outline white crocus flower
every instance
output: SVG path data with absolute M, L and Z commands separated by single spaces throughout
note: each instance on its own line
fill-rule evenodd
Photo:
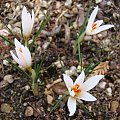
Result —
M 27 10 L 25 6 L 24 5 L 22 12 L 22 24 L 23 36 L 28 39 L 32 31 L 33 26 L 34 22 L 34 12 L 32 9 L 32 17 L 31 15 Z
M 76 110 L 76 102 L 77 98 L 79 101 L 79 99 L 87 101 L 94 101 L 97 99 L 89 93 L 87 92 L 90 90 L 95 87 L 98 83 L 104 76 L 105 75 L 97 75 L 92 77 L 86 81 L 84 83 L 85 74 L 83 70 L 80 75 L 79 75 L 74 83 L 73 84 L 73 80 L 68 76 L 69 75 L 63 74 L 64 81 L 69 92 L 69 96 L 70 95 L 68 99 L 67 105 L 70 113 L 69 116 L 75 115 L 74 114 Z
M 32 61 L 31 56 L 29 49 L 25 46 L 23 46 L 16 38 L 14 39 L 15 49 L 17 56 L 11 51 L 10 52 L 14 60 L 21 66 L 26 69 L 30 70 L 31 68 Z
M 111 24 L 103 25 L 101 26 L 102 23 L 103 23 L 103 20 L 97 20 L 97 21 L 95 21 L 96 16 L 98 11 L 98 6 L 97 7 L 95 7 L 95 9 L 93 11 L 88 21 L 88 24 L 86 28 L 86 33 L 87 35 L 93 35 L 105 30 L 106 30 L 112 27 L 114 27 L 114 25 L 110 25 Z M 95 22 L 94 21 L 95 21 Z

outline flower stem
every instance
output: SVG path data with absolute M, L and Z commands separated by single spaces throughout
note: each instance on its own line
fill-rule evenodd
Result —
M 28 46 L 28 39 L 30 38 L 26 37 L 24 38 L 25 40 L 25 46 Z
M 33 70 L 31 66 L 26 69 L 32 74 L 32 91 L 35 96 L 39 95 L 38 94 L 38 84 L 36 80 L 36 73 L 34 69 Z
M 34 69 L 32 69 L 32 90 L 34 95 L 37 96 L 38 94 L 38 84 L 36 80 L 36 73 Z

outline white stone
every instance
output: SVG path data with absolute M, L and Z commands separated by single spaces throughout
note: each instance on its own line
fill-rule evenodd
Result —
M 109 86 L 106 90 L 106 92 L 108 96 L 112 96 L 112 90 Z
M 28 42 L 28 44 L 31 44 L 33 41 L 33 39 L 30 39 Z
M 101 0 L 96 0 L 97 1 L 95 1 L 97 5 L 99 3 L 103 1 Z
M 99 85 L 100 88 L 103 89 L 105 88 L 106 84 L 106 82 L 100 82 Z
M 9 83 L 13 83 L 14 80 L 12 75 L 8 75 L 4 76 L 4 81 L 7 81 Z
M 9 66 L 9 62 L 7 60 L 3 60 L 3 65 Z
M 77 72 L 77 68 L 75 66 L 71 66 L 70 71 L 72 75 L 77 76 L 78 76 Z
M 71 70 L 65 70 L 65 74 L 69 75 L 67 76 L 72 76 L 71 72 L 69 71 Z
M 50 43 L 51 42 L 45 42 L 42 47 L 45 51 L 48 47 Z
M 72 0 L 66 0 L 65 5 L 66 6 L 71 6 L 72 2 Z
M 28 91 L 30 88 L 29 84 L 28 86 L 27 84 L 25 87 L 25 91 L 26 89 Z
M 58 67 L 56 68 L 63 68 L 61 67 L 65 65 L 64 64 L 63 61 L 55 61 L 57 62 L 52 63 Z

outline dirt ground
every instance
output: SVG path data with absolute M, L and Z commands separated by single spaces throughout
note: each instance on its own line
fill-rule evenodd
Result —
M 43 70 L 50 66 L 48 69 L 41 73 L 39 80 L 39 96 L 34 96 L 31 90 L 30 80 L 21 72 L 14 68 L 10 65 L 5 65 L 3 61 L 9 58 L 12 58 L 9 51 L 14 49 L 13 47 L 7 44 L 0 38 L 0 101 L 0 120 L 120 120 L 120 54 L 120 0 L 103 0 L 99 3 L 96 3 L 97 0 L 92 3 L 90 14 L 95 6 L 99 5 L 99 11 L 97 15 L 97 19 L 103 20 L 105 24 L 113 24 L 115 27 L 108 30 L 92 36 L 85 36 L 84 41 L 81 46 L 83 66 L 85 69 L 90 63 L 92 59 L 95 64 L 99 62 L 93 72 L 89 75 L 104 74 L 105 78 L 90 92 L 98 99 L 94 102 L 90 102 L 82 101 L 82 104 L 78 103 L 76 112 L 73 117 L 69 117 L 69 113 L 66 102 L 67 98 L 63 99 L 60 103 L 58 107 L 49 115 L 50 111 L 54 105 L 59 99 L 61 94 L 66 90 L 65 86 L 63 82 L 59 82 L 53 85 L 54 81 L 59 80 L 63 80 L 62 74 L 64 70 L 62 69 L 69 70 L 75 68 L 77 69 L 79 65 L 78 54 L 73 55 L 73 45 L 76 39 L 77 34 L 82 26 L 85 18 L 86 12 L 89 6 L 89 0 L 74 0 L 70 3 L 66 2 L 66 0 L 15 0 L 4 0 L 6 1 L 0 0 L 0 29 L 10 29 L 13 31 L 7 37 L 9 40 L 13 41 L 15 37 L 19 40 L 23 39 L 20 34 L 21 18 L 21 13 L 23 6 L 26 6 L 28 10 L 34 9 L 35 15 L 35 22 L 33 31 L 31 37 L 34 35 L 38 28 L 43 17 L 45 12 L 48 11 L 51 17 L 44 29 L 39 36 L 36 42 L 38 46 L 37 53 L 37 60 L 38 64 L 45 55 L 45 58 L 43 62 Z M 3 82 L 6 76 L 10 78 L 6 79 L 12 80 L 4 86 Z M 49 84 L 53 86 L 49 90 L 48 88 Z M 63 63 L 63 67 L 61 67 L 61 62 Z M 34 55 L 34 46 L 33 51 L 32 55 Z M 72 75 L 76 79 L 76 75 Z M 79 74 L 79 69 L 76 74 Z

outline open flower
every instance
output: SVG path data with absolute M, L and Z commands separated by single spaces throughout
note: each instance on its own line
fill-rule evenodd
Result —
M 91 78 L 84 82 L 85 74 L 83 70 L 80 75 L 79 75 L 74 83 L 73 84 L 73 80 L 68 76 L 69 75 L 63 74 L 64 81 L 69 92 L 69 96 L 70 95 L 68 99 L 67 105 L 70 113 L 69 116 L 71 116 L 75 113 L 76 109 L 76 100 L 79 99 L 87 101 L 94 101 L 97 99 L 89 93 L 87 92 L 90 90 L 95 87 L 98 83 L 104 76 L 105 75 L 98 75 L 91 77 Z
M 34 22 L 34 12 L 32 9 L 32 17 L 31 15 L 27 10 L 25 6 L 24 5 L 22 12 L 22 24 L 23 36 L 28 39 L 32 31 L 33 26 Z
M 29 49 L 25 46 L 24 46 L 15 38 L 14 40 L 15 48 L 17 56 L 11 51 L 10 52 L 13 58 L 18 64 L 24 68 L 29 70 L 31 67 L 32 62 L 31 55 Z
M 100 26 L 103 22 L 103 20 L 98 20 L 95 22 L 94 23 L 95 19 L 95 18 L 97 14 L 98 10 L 98 6 L 96 7 L 95 8 L 92 13 L 88 21 L 88 24 L 86 28 L 86 34 L 89 35 L 93 35 L 105 30 L 110 29 L 108 28 L 114 27 L 114 25 L 110 25 L 110 24 Z

